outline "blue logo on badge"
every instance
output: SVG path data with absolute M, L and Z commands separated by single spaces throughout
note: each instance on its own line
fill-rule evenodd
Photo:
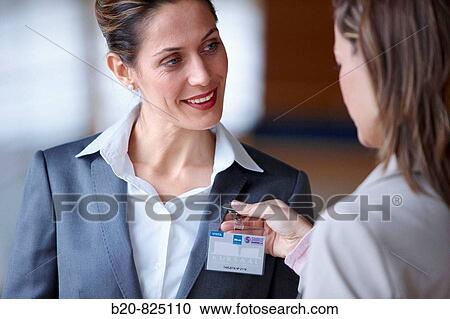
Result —
M 258 238 L 252 237 L 251 242 L 252 244 L 263 245 L 264 241 L 264 238 Z
M 242 245 L 242 235 L 233 235 L 233 244 L 240 245 Z
M 224 233 L 220 231 L 211 231 L 210 234 L 210 236 L 215 237 L 224 237 Z

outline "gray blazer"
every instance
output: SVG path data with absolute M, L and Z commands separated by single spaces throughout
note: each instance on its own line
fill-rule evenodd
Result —
M 318 219 L 311 240 L 310 253 L 300 287 L 304 298 L 450 298 L 450 210 L 431 188 L 420 173 L 416 172 L 415 178 L 428 194 L 414 193 L 410 188 L 398 168 L 394 157 L 384 172 L 381 166 L 377 167 L 352 195 L 356 196 L 354 200 L 338 203 L 324 215 L 325 221 Z
M 104 210 L 101 205 L 91 205 L 93 221 L 81 217 L 77 210 L 60 213 L 64 203 L 55 203 L 54 194 L 70 194 L 76 202 L 77 194 L 84 196 L 92 194 L 127 194 L 127 184 L 117 177 L 98 152 L 81 158 L 73 157 L 94 140 L 94 136 L 36 153 L 27 175 L 22 206 L 17 225 L 17 235 L 3 292 L 3 298 L 142 298 L 126 221 L 126 207 L 120 203 L 117 213 L 112 220 L 102 221 Z M 295 194 L 305 194 L 304 199 L 310 200 L 310 188 L 307 176 L 293 168 L 250 147 L 245 146 L 248 153 L 265 172 L 260 173 L 247 170 L 236 163 L 218 175 L 211 190 L 210 201 L 216 203 L 206 206 L 204 216 L 176 298 L 295 298 L 297 294 L 298 276 L 285 265 L 283 259 L 266 256 L 264 276 L 259 276 L 207 271 L 205 265 L 207 254 L 207 240 L 209 230 L 217 230 L 225 212 L 220 208 L 220 204 L 228 203 L 244 194 L 248 194 L 247 202 L 260 202 L 267 194 L 287 201 Z M 311 216 L 311 208 L 305 208 L 302 212 Z M 222 194 L 221 203 L 212 194 Z

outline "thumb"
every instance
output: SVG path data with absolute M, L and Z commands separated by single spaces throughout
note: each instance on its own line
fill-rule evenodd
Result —
M 232 208 L 237 211 L 240 211 L 245 209 L 247 205 L 245 202 L 243 202 L 236 200 L 234 200 L 230 203 Z
M 266 202 L 264 202 L 249 204 L 242 202 L 237 201 L 233 201 L 231 204 L 232 206 L 236 211 L 239 215 L 246 216 L 254 218 L 266 219 L 270 218 L 272 214 L 269 210 L 268 212 L 269 204 L 268 206 Z

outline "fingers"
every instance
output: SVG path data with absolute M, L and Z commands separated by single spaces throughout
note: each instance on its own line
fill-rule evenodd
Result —
M 260 218 L 250 217 L 246 217 L 242 216 L 241 220 L 244 221 L 262 221 L 263 223 L 263 220 L 259 219 Z M 228 214 L 225 215 L 224 220 L 225 221 L 233 221 L 234 219 L 233 215 L 228 213 Z
M 229 231 L 234 230 L 234 222 L 232 221 L 227 221 L 223 222 L 220 226 L 220 230 L 224 232 L 228 232 Z
M 234 219 L 232 215 L 230 214 L 226 214 L 224 218 L 224 221 L 233 221 Z
M 243 230 L 235 229 L 234 230 L 234 225 L 230 225 L 225 223 L 221 225 L 221 230 L 228 233 L 242 234 L 247 235 L 260 236 L 264 236 L 265 232 L 264 228 L 249 228 L 245 226 Z
M 264 230 L 264 221 L 260 220 L 255 220 L 257 221 L 242 221 L 241 225 L 240 226 L 245 230 L 260 230 L 260 229 Z M 239 229 L 237 229 L 236 224 L 232 221 L 224 221 L 221 225 L 221 230 L 225 232 L 233 230 L 239 231 Z
M 250 216 L 254 218 L 269 219 L 276 217 L 282 219 L 290 214 L 290 207 L 280 200 L 276 199 L 253 204 L 247 204 L 242 202 L 236 201 L 231 201 L 231 206 L 241 215 L 246 216 Z
M 234 201 L 230 205 L 241 215 L 256 218 L 261 218 L 264 214 L 265 209 L 266 211 L 267 206 L 266 202 L 262 202 L 253 204 L 247 204 L 242 202 Z

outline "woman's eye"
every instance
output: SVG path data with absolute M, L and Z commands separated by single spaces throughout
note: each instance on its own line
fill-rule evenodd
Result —
M 170 60 L 169 60 L 163 64 L 166 66 L 172 67 L 178 65 L 181 61 L 181 59 L 179 58 L 174 58 Z
M 220 44 L 220 42 L 214 42 L 206 46 L 205 51 L 207 52 L 211 52 L 216 51 Z

